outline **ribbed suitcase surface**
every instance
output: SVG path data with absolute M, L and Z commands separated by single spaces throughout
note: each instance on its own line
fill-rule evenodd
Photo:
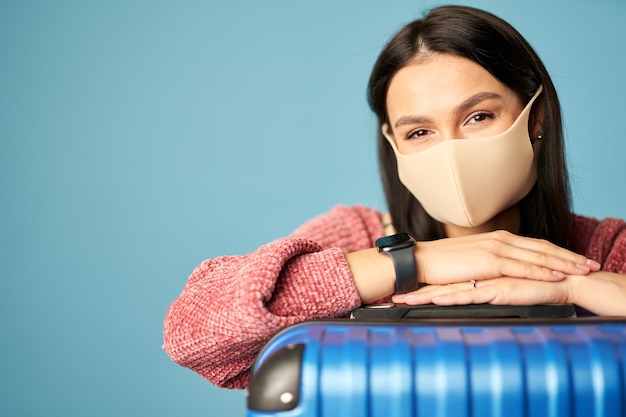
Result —
M 454 323 L 410 322 L 391 323 L 348 321 L 305 322 L 286 329 L 274 337 L 261 352 L 254 366 L 248 396 L 248 416 L 366 417 L 457 417 L 472 416 L 537 417 L 558 416 L 603 417 L 626 416 L 626 320 L 575 319 L 556 322 L 534 322 L 511 320 Z

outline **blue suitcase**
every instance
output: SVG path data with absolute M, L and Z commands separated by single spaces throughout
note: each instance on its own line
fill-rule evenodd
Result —
M 626 416 L 626 318 L 580 318 L 576 319 L 537 319 L 403 320 L 394 322 L 375 320 L 340 320 L 304 322 L 290 327 L 277 334 L 261 351 L 253 367 L 248 394 L 248 416 L 319 417 L 341 416 L 360 417 L 502 416 L 511 417 L 567 416 L 602 417 Z

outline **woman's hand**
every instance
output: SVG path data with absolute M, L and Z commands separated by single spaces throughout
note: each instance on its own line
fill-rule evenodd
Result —
M 569 277 L 561 281 L 552 282 L 506 277 L 483 281 L 471 281 L 441 285 L 429 285 L 411 293 L 393 296 L 394 302 L 412 305 L 435 304 L 443 306 L 487 303 L 501 305 L 567 304 L 571 302 L 568 284 L 571 283 Z
M 583 256 L 557 246 L 548 241 L 518 236 L 503 230 L 461 237 L 443 239 L 435 241 L 417 243 L 415 253 L 418 270 L 418 279 L 419 283 L 442 284 L 461 282 L 467 284 L 470 280 L 481 281 L 502 277 L 521 278 L 542 281 L 560 281 L 567 275 L 584 275 L 600 270 L 600 264 Z
M 569 275 L 563 280 L 556 282 L 551 282 L 505 277 L 482 281 L 470 282 L 472 281 L 442 285 L 430 285 L 410 293 L 392 296 L 394 302 L 412 305 L 435 304 L 443 306 L 487 303 L 499 305 L 573 304 L 599 315 L 626 316 L 626 275 L 600 271 L 584 275 Z

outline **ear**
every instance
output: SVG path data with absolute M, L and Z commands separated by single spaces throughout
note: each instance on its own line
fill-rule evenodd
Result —
M 536 100 L 532 107 L 531 112 L 529 119 L 529 134 L 534 141 L 541 132 L 543 132 L 544 112 L 545 105 L 544 104 L 544 94 L 542 93 Z

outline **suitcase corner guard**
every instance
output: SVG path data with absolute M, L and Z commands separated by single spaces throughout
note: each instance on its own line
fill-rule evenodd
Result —
M 299 402 L 301 371 L 305 344 L 299 344 L 291 344 L 281 348 L 268 357 L 260 367 L 256 370 L 251 378 L 248 392 L 247 407 L 251 410 L 267 412 L 287 411 L 295 408 Z

